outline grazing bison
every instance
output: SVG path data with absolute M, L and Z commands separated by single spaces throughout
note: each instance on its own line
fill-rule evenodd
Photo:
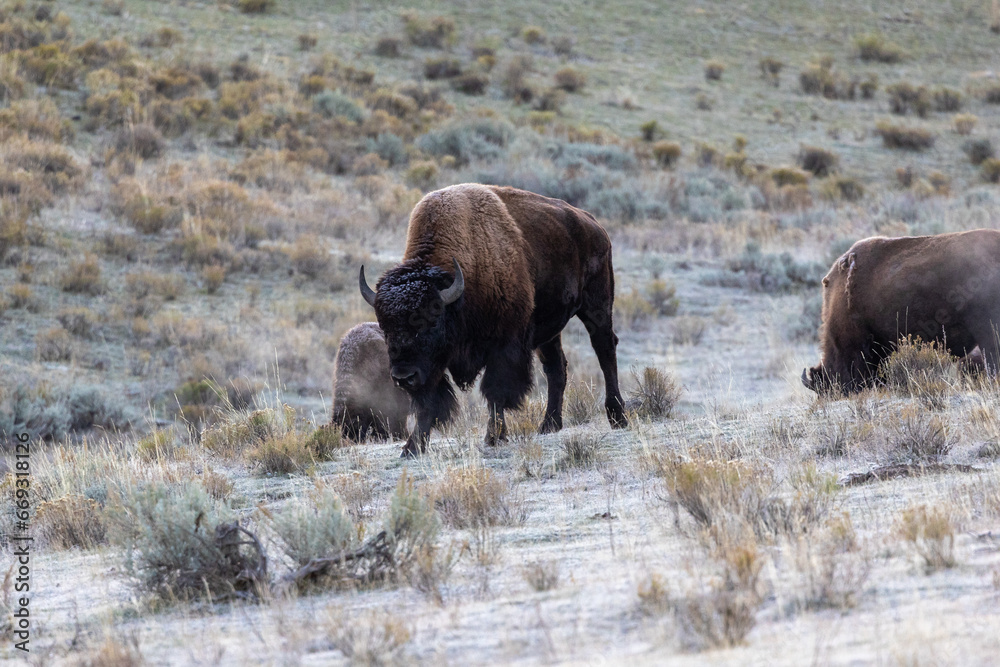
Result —
M 345 437 L 357 442 L 371 438 L 381 440 L 391 437 L 401 439 L 406 436 L 407 419 L 410 408 L 409 396 L 394 385 L 390 372 L 390 363 L 384 335 L 376 323 L 369 322 L 358 325 L 349 330 L 341 340 L 336 359 L 332 419 L 332 423 L 340 426 Z
M 411 213 L 403 262 L 383 275 L 374 291 L 368 286 L 362 266 L 358 282 L 364 299 L 373 306 L 388 343 L 392 378 L 412 396 L 418 422 L 402 453 L 407 457 L 424 451 L 432 426 L 448 422 L 457 404 L 445 370 L 462 390 L 470 388 L 482 370 L 481 391 L 491 411 L 486 434 L 487 445 L 507 439 L 503 411 L 520 407 L 532 384 L 532 352 L 536 350 L 548 382 L 548 402 L 540 433 L 556 431 L 562 427 L 562 405 L 568 367 L 561 345 L 561 331 L 574 315 L 585 324 L 605 378 L 607 416 L 614 427 L 627 425 L 618 384 L 616 350 L 618 339 L 612 328 L 614 285 L 611 242 L 606 232 L 590 214 L 559 200 L 508 187 L 460 184 L 427 194 Z
M 994 373 L 1000 363 L 997 329 L 1000 324 L 1000 231 L 976 230 L 932 236 L 893 238 L 876 237 L 859 241 L 837 260 L 823 280 L 824 288 L 821 333 L 822 364 L 803 371 L 802 380 L 806 387 L 817 392 L 837 388 L 849 393 L 862 389 L 876 379 L 878 364 L 894 349 L 898 340 L 910 334 L 926 341 L 939 341 L 951 354 L 964 357 L 963 362 L 972 368 L 985 366 Z

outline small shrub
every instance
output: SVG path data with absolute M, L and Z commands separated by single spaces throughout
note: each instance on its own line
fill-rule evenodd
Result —
M 267 582 L 266 556 L 257 538 L 235 521 L 231 510 L 209 496 L 202 486 L 194 484 L 176 484 L 151 483 L 125 491 L 113 515 L 116 538 L 124 547 L 126 572 L 134 578 L 139 588 L 165 600 L 190 599 L 206 595 L 215 600 L 257 597 Z
M 650 283 L 647 287 L 648 300 L 658 315 L 668 317 L 676 316 L 679 306 L 679 299 L 676 295 L 676 286 L 663 280 L 657 279 Z
M 550 88 L 536 98 L 532 108 L 537 111 L 542 112 L 559 112 L 565 99 L 565 93 L 561 90 L 557 88 Z
M 922 560 L 927 573 L 954 567 L 957 563 L 954 546 L 956 528 L 948 509 L 935 506 L 920 505 L 910 507 L 903 512 L 897 523 L 897 532 L 902 539 L 906 541 Z
M 241 13 L 248 14 L 262 14 L 270 11 L 276 6 L 276 0 L 237 0 L 236 6 Z
M 513 495 L 510 484 L 496 475 L 490 469 L 479 467 L 449 468 L 442 479 L 430 488 L 429 497 L 445 523 L 454 528 L 472 528 L 480 526 L 513 525 L 523 523 L 525 517 L 518 498 Z
M 424 66 L 424 74 L 427 79 L 434 80 L 450 78 L 458 76 L 462 74 L 461 64 L 457 59 L 445 57 L 425 59 Z
M 299 238 L 292 249 L 291 260 L 296 271 L 310 279 L 317 279 L 326 271 L 330 264 L 330 257 L 329 252 L 316 236 L 306 235 Z
M 409 41 L 415 46 L 427 48 L 442 48 L 453 43 L 456 38 L 456 27 L 454 21 L 448 18 L 439 16 L 426 20 L 411 12 L 403 13 L 404 28 Z
M 554 78 L 556 87 L 570 93 L 575 93 L 581 91 L 586 84 L 586 77 L 583 73 L 576 69 L 571 67 L 563 67 L 555 73 Z
M 800 71 L 799 79 L 800 85 L 804 93 L 814 95 L 820 95 L 828 99 L 847 100 L 854 100 L 858 81 L 852 78 L 848 78 L 832 68 L 832 62 L 811 63 Z
M 354 544 L 357 538 L 357 532 L 338 495 L 331 488 L 318 484 L 305 498 L 299 497 L 289 503 L 277 513 L 268 515 L 268 523 L 284 543 L 284 552 L 300 567 L 307 566 L 313 559 L 336 557 L 348 551 Z
M 772 169 L 767 173 L 776 186 L 781 187 L 788 185 L 804 185 L 808 183 L 809 179 L 809 172 L 793 167 L 785 166 Z
M 105 543 L 107 526 L 101 506 L 94 500 L 85 496 L 74 494 L 70 494 L 55 499 L 41 502 L 36 509 L 33 521 L 36 538 L 52 549 L 63 550 L 73 548 L 90 549 Z
M 776 87 L 779 85 L 780 73 L 784 66 L 784 62 L 772 57 L 764 57 L 759 62 L 759 67 L 761 71 L 761 76 L 766 80 Z
M 698 93 L 695 97 L 695 106 L 698 110 L 705 111 L 711 111 L 714 107 L 714 99 L 705 93 Z
M 432 190 L 437 182 L 438 174 L 438 168 L 436 163 L 428 160 L 412 163 L 405 175 L 406 184 L 424 191 Z
M 996 155 L 991 141 L 986 138 L 982 139 L 976 139 L 968 140 L 962 144 L 962 149 L 967 155 L 971 163 L 978 166 L 988 159 L 992 158 Z
M 760 574 L 765 562 L 755 543 L 748 541 L 740 545 L 727 548 L 722 557 L 723 574 L 721 581 L 713 582 L 706 591 L 689 593 L 674 605 L 677 622 L 689 641 L 693 641 L 697 648 L 727 648 L 740 645 L 756 623 L 756 613 L 764 601 L 760 581 Z
M 639 373 L 633 369 L 632 373 L 636 386 L 635 391 L 629 396 L 628 407 L 636 412 L 640 418 L 658 421 L 668 419 L 678 403 L 683 392 L 682 388 L 670 374 L 657 368 L 647 366 Z
M 886 91 L 890 99 L 890 108 L 893 113 L 903 115 L 912 110 L 921 117 L 925 117 L 931 106 L 930 96 L 926 87 L 922 86 L 917 87 L 907 82 L 901 82 L 887 87 Z
M 476 96 L 484 94 L 489 84 L 489 79 L 486 75 L 477 73 L 466 73 L 458 76 L 452 79 L 451 84 L 454 89 L 464 94 Z
M 509 123 L 487 119 L 480 119 L 447 126 L 430 132 L 419 137 L 416 143 L 419 148 L 432 155 L 439 156 L 452 156 L 458 165 L 462 166 L 473 160 L 494 161 L 506 154 L 506 149 L 514 134 L 513 128 Z
M 225 267 L 216 265 L 206 267 L 202 270 L 201 275 L 202 281 L 208 294 L 216 294 L 224 282 L 226 277 L 227 271 Z
M 98 258 L 94 255 L 88 254 L 83 260 L 71 263 L 70 267 L 60 276 L 60 287 L 64 292 L 98 295 L 105 291 L 105 285 L 101 277 L 101 270 Z
M 835 172 L 839 162 L 838 156 L 831 151 L 818 147 L 805 145 L 800 148 L 798 156 L 798 162 L 801 168 L 809 172 L 818 177 L 825 177 Z
M 705 318 L 697 316 L 683 316 L 675 318 L 672 328 L 672 339 L 675 345 L 699 345 L 707 327 L 708 323 Z
M 900 46 L 885 39 L 880 33 L 870 33 L 856 37 L 854 43 L 859 58 L 867 62 L 871 61 L 883 63 L 898 63 L 905 57 L 905 53 Z
M 818 287 L 826 270 L 824 266 L 817 262 L 797 262 L 791 254 L 786 252 L 779 255 L 763 253 L 758 244 L 752 242 L 747 244 L 743 254 L 737 258 L 728 262 L 727 266 L 731 271 L 744 274 L 746 281 L 746 286 L 755 291 L 774 292 L 788 291 L 800 287 Z
M 58 313 L 56 318 L 66 331 L 75 336 L 82 338 L 89 338 L 93 332 L 97 323 L 97 319 L 95 313 L 88 308 L 84 307 L 70 307 L 61 309 Z
M 601 405 L 598 393 L 593 383 L 577 382 L 569 382 L 564 395 L 564 416 L 569 426 L 585 424 L 591 421 L 600 411 Z
M 869 100 L 873 99 L 878 89 L 878 76 L 873 73 L 869 73 L 863 81 L 858 85 L 863 99 Z
M 519 103 L 530 102 L 534 94 L 532 89 L 526 84 L 526 78 L 533 68 L 533 60 L 530 55 L 519 54 L 510 58 L 505 65 L 501 75 L 501 88 L 505 96 Z
M 407 663 L 405 648 L 411 639 L 411 632 L 405 623 L 389 613 L 372 611 L 360 617 L 340 618 L 332 624 L 328 633 L 332 646 L 342 653 L 350 665 L 377 666 L 403 664 Z
M 521 571 L 522 576 L 532 589 L 537 592 L 545 592 L 557 588 L 559 584 L 559 563 L 556 559 L 547 561 L 533 561 L 523 566 Z
M 674 142 L 666 141 L 659 141 L 654 144 L 652 148 L 653 155 L 658 165 L 667 169 L 672 168 L 676 165 L 682 154 L 682 150 L 680 145 Z
M 628 329 L 645 324 L 654 313 L 655 309 L 653 305 L 637 288 L 633 287 L 629 293 L 620 293 L 616 296 L 614 306 L 614 319 L 622 329 Z
M 924 150 L 933 146 L 936 138 L 933 133 L 925 129 L 892 124 L 886 121 L 881 121 L 876 126 L 875 133 L 882 138 L 884 147 L 892 149 L 899 149 L 919 151 Z
M 887 435 L 889 454 L 893 462 L 908 463 L 935 462 L 948 453 L 954 444 L 954 436 L 946 421 L 941 418 L 911 409 L 906 409 Z
M 538 26 L 529 25 L 524 27 L 521 32 L 522 39 L 529 45 L 537 45 L 545 43 L 547 38 L 544 30 Z
M 971 135 L 978 121 L 978 117 L 970 113 L 964 113 L 962 114 L 956 114 L 953 118 L 953 126 L 956 133 L 963 136 Z
M 940 405 L 944 397 L 957 382 L 959 376 L 957 364 L 948 351 L 934 341 L 927 343 L 920 339 L 908 336 L 897 344 L 896 349 L 879 365 L 879 375 L 891 389 L 900 393 L 927 401 L 933 406 Z
M 844 200 L 844 201 L 855 202 L 859 201 L 863 198 L 865 191 L 864 187 L 860 180 L 854 177 L 844 176 L 837 176 L 824 182 L 821 188 L 821 194 L 826 198 L 833 201 Z
M 959 91 L 946 87 L 942 87 L 934 90 L 932 94 L 934 110 L 940 112 L 954 112 L 960 110 L 963 100 L 962 95 Z
M 300 51 L 310 51 L 314 49 L 318 42 L 317 36 L 307 33 L 302 33 L 297 38 L 298 47 Z
M 552 46 L 555 53 L 560 56 L 567 57 L 573 54 L 574 41 L 572 37 L 563 35 L 565 36 L 558 36 L 552 39 Z
M 10 308 L 19 309 L 25 309 L 31 311 L 35 310 L 39 305 L 33 291 L 29 285 L 19 283 L 9 287 L 6 291 L 6 299 Z
M 980 170 L 981 177 L 985 182 L 994 183 L 1000 183 L 1000 159 L 992 158 L 987 158 L 981 163 Z
M 365 116 L 360 106 L 352 99 L 338 91 L 328 90 L 317 94 L 313 98 L 313 107 L 316 112 L 329 118 L 338 117 L 343 117 L 355 123 L 361 123 Z
M 588 468 L 593 466 L 605 456 L 601 448 L 604 439 L 595 432 L 581 430 L 563 436 L 560 443 L 562 455 L 558 463 L 560 468 Z
M 45 362 L 54 362 L 69 361 L 73 355 L 73 342 L 71 337 L 65 329 L 59 328 L 52 328 L 38 333 L 35 337 L 36 355 L 39 360 Z
M 374 51 L 375 55 L 382 57 L 393 58 L 399 58 L 402 54 L 402 40 L 396 37 L 390 36 L 383 36 L 378 39 Z
M 726 67 L 725 63 L 718 60 L 709 60 L 704 65 L 704 75 L 707 81 L 717 81 L 721 79 Z
M 162 154 L 164 147 L 163 135 L 154 127 L 150 125 L 140 124 L 124 128 L 116 132 L 112 140 L 114 149 L 119 152 L 132 154 L 145 159 L 157 158 Z

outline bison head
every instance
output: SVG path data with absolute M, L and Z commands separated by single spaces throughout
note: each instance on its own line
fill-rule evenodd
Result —
M 368 286 L 362 265 L 359 276 L 360 291 L 366 302 L 374 308 L 378 322 L 384 333 L 390 358 L 390 373 L 396 385 L 413 394 L 427 386 L 437 384 L 443 376 L 451 351 L 449 329 L 453 322 L 449 315 L 459 308 L 465 285 L 462 272 L 457 260 L 453 259 L 455 274 L 454 278 L 443 270 L 418 259 L 409 260 L 389 271 L 380 279 L 374 291 Z

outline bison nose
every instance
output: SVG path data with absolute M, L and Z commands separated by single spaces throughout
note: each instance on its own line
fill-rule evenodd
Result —
M 412 388 L 417 384 L 418 378 L 418 374 L 416 370 L 392 370 L 391 373 L 393 379 L 397 385 L 402 388 Z

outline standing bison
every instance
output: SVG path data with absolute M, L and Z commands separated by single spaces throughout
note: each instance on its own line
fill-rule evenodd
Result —
M 340 426 L 345 437 L 358 443 L 367 439 L 385 440 L 390 437 L 401 439 L 406 436 L 406 424 L 410 406 L 409 396 L 394 384 L 390 374 L 390 363 L 384 335 L 376 323 L 369 322 L 356 325 L 346 333 L 341 340 L 336 359 L 332 419 L 332 423 Z
M 997 332 L 1000 322 L 1000 232 L 986 229 L 929 236 L 898 238 L 875 237 L 859 241 L 837 260 L 823 280 L 823 303 L 821 333 L 822 364 L 802 371 L 803 385 L 814 391 L 838 389 L 848 393 L 861 390 L 876 378 L 879 363 L 893 351 L 899 338 L 911 335 L 942 344 L 952 354 L 964 357 L 969 366 L 983 365 L 995 373 L 1000 361 Z
M 508 187 L 461 184 L 430 193 L 418 203 L 411 214 L 403 262 L 385 273 L 372 291 L 361 268 L 359 282 L 362 295 L 373 308 L 388 343 L 392 378 L 411 395 L 418 420 L 402 452 L 405 457 L 424 452 L 432 426 L 448 422 L 456 406 L 454 390 L 445 370 L 459 387 L 467 390 L 483 371 L 480 389 L 491 411 L 485 441 L 490 445 L 506 439 L 504 410 L 520 408 L 532 385 L 532 352 L 537 350 L 548 384 L 548 401 L 540 432 L 554 432 L 562 428 L 562 404 L 568 369 L 561 345 L 561 331 L 574 315 L 585 324 L 605 378 L 607 416 L 615 428 L 627 425 L 618 384 L 616 350 L 618 339 L 612 328 L 614 289 L 611 242 L 607 234 L 590 214 L 559 200 Z

